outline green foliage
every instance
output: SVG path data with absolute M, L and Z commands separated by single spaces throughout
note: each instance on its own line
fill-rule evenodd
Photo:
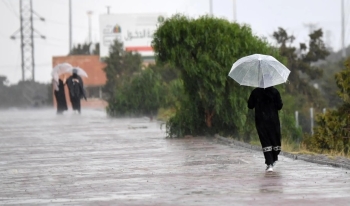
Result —
M 123 48 L 123 44 L 116 40 L 110 49 L 110 54 L 104 60 L 107 65 L 104 70 L 107 77 L 107 82 L 104 88 L 104 92 L 107 94 L 108 98 L 107 100 L 109 105 L 107 109 L 108 113 L 113 116 L 128 115 L 141 115 L 154 116 L 160 107 L 172 109 L 174 110 L 183 92 L 183 84 L 178 78 L 179 74 L 179 70 L 168 64 L 150 64 L 147 68 L 142 68 L 141 64 L 142 62 L 141 56 L 137 53 L 126 52 Z
M 345 63 L 345 65 L 346 69 L 336 74 L 335 79 L 336 79 L 336 83 L 339 89 L 338 94 L 346 106 L 350 104 L 350 100 L 349 96 L 350 92 L 350 59 L 346 59 L 348 60 Z
M 164 96 L 164 87 L 163 87 L 160 74 L 155 72 L 151 69 L 146 69 L 137 74 L 136 74 L 129 80 L 127 79 L 123 80 L 121 86 L 118 88 L 107 109 L 107 112 L 112 116 L 122 116 L 120 115 L 137 116 L 144 115 L 151 116 L 155 115 L 163 100 Z
M 341 106 L 334 110 L 329 111 L 325 114 L 319 115 L 316 120 L 317 126 L 314 130 L 314 135 L 306 138 L 305 143 L 309 149 L 319 152 L 330 151 L 335 151 L 344 153 L 348 154 L 350 150 L 350 118 L 349 114 L 350 110 L 350 97 L 349 99 L 350 91 L 350 58 L 345 63 L 346 69 L 336 74 L 336 82 L 339 89 L 338 94 L 342 100 L 343 104 Z
M 308 43 L 300 43 L 299 49 L 291 45 L 295 40 L 294 36 L 290 35 L 282 28 L 278 28 L 278 31 L 274 32 L 273 35 L 279 46 L 279 53 L 287 59 L 287 66 L 291 71 L 289 78 L 289 82 L 286 86 L 286 93 L 294 97 L 295 101 L 294 110 L 300 111 L 300 124 L 304 132 L 311 132 L 310 123 L 309 108 L 313 107 L 317 113 L 326 107 L 326 102 L 322 96 L 320 90 L 313 87 L 312 83 L 318 83 L 323 74 L 324 70 L 318 66 L 317 62 L 326 58 L 329 54 L 322 39 L 323 33 L 321 29 L 315 31 L 309 34 L 310 39 Z
M 17 84 L 13 85 L 7 85 L 8 83 L 7 78 L 3 76 L 0 76 L 0 91 L 0 108 L 23 107 L 36 107 L 47 106 L 52 104 L 52 84 L 43 84 L 31 81 L 21 81 Z
M 275 87 L 280 91 L 282 98 L 283 96 L 283 108 L 279 113 L 280 120 L 281 124 L 281 128 L 282 138 L 286 141 L 294 143 L 300 143 L 302 135 L 302 131 L 300 127 L 296 127 L 295 119 L 294 117 L 296 101 L 295 97 L 290 94 L 289 95 L 286 91 L 287 86 L 286 84 L 282 84 Z
M 180 109 L 176 110 L 176 114 L 167 121 L 166 125 L 167 137 L 182 137 L 187 134 L 195 135 L 199 135 L 203 134 L 202 129 L 207 129 L 204 119 L 200 115 L 203 111 L 200 111 L 201 108 L 192 103 L 189 99 L 187 95 L 182 98 L 181 98 L 179 103 L 181 104 Z M 203 119 L 202 122 L 200 119 Z
M 256 53 L 271 55 L 283 61 L 276 50 L 270 47 L 267 42 L 253 35 L 250 27 L 230 22 L 226 20 L 204 16 L 197 19 L 192 19 L 182 15 L 176 15 L 162 23 L 154 35 L 153 46 L 156 53 L 157 63 L 163 63 L 170 64 L 179 69 L 184 90 L 182 99 L 179 99 L 179 104 L 175 114 L 167 123 L 168 137 L 181 136 L 188 134 L 197 135 L 206 134 L 210 134 L 218 132 L 222 134 L 238 134 L 243 135 L 247 141 L 255 130 L 254 123 L 254 113 L 248 111 L 247 104 L 247 100 L 252 88 L 240 86 L 227 76 L 230 69 L 235 61 L 242 57 Z
M 170 82 L 179 78 L 180 73 L 179 69 L 178 69 L 174 67 L 169 64 L 163 64 L 157 63 L 159 64 L 151 64 L 147 67 L 158 73 L 162 76 L 162 80 L 166 83 L 170 83 Z
M 108 105 L 107 110 L 108 114 L 112 116 L 131 115 L 136 116 L 145 115 L 152 116 L 156 114 L 161 104 L 164 102 L 165 88 L 162 81 L 161 73 L 154 71 L 160 68 L 152 66 L 143 70 L 141 65 L 142 61 L 140 54 L 137 53 L 127 52 L 123 49 L 123 44 L 116 40 L 110 48 L 110 53 L 108 57 L 103 60 L 107 65 L 104 69 L 106 74 L 107 80 L 104 90 L 108 97 Z
M 69 53 L 69 55 L 99 55 L 99 43 L 96 43 L 94 46 L 93 50 L 91 50 L 93 45 L 92 43 L 86 43 L 82 44 L 78 44 L 74 46 L 73 47 Z
M 140 72 L 142 68 L 141 67 L 142 60 L 140 54 L 128 52 L 124 51 L 123 44 L 116 39 L 114 43 L 110 48 L 109 56 L 104 59 L 104 62 L 108 65 L 104 68 L 105 74 L 106 72 L 107 81 L 103 89 L 103 90 L 107 96 L 107 100 L 109 104 L 113 104 L 114 99 L 116 94 L 115 93 L 122 85 L 123 80 L 130 78 L 134 74 Z
M 337 95 L 337 92 L 338 88 L 335 79 L 335 75 L 342 70 L 343 70 L 344 65 L 343 64 L 344 60 L 340 61 L 342 62 L 331 62 L 329 61 L 322 64 L 322 67 L 327 68 L 327 70 L 324 70 L 324 74 L 322 80 L 320 81 L 321 91 L 323 97 L 327 103 L 328 107 L 333 109 L 337 107 L 341 106 L 342 102 L 341 98 Z
M 309 83 L 313 80 L 320 78 L 324 72 L 318 67 L 311 64 L 320 60 L 324 60 L 329 53 L 326 49 L 322 39 L 323 34 L 321 29 L 315 31 L 309 35 L 310 39 L 308 48 L 305 43 L 300 43 L 300 47 L 298 49 L 290 45 L 295 40 L 294 36 L 289 36 L 283 28 L 279 28 L 278 31 L 274 32 L 273 35 L 279 46 L 279 50 L 281 55 L 287 58 L 287 66 L 291 71 L 289 78 L 290 84 L 287 85 L 287 92 L 298 95 L 301 94 L 306 95 L 310 101 L 315 101 L 317 98 L 317 93 L 313 87 Z
M 170 82 L 166 84 L 163 85 L 166 86 L 166 94 L 164 98 L 164 100 L 162 104 L 162 107 L 167 108 L 171 108 L 176 110 L 174 111 L 179 111 L 181 107 L 181 101 L 185 95 L 184 94 L 184 89 L 183 82 L 182 80 L 178 78 L 179 79 L 175 79 Z

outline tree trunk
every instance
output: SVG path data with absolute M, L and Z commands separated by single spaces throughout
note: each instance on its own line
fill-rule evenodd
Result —
M 208 128 L 211 128 L 212 126 L 212 117 L 213 117 L 215 112 L 214 111 L 213 109 L 211 112 L 207 109 L 205 112 L 206 124 Z

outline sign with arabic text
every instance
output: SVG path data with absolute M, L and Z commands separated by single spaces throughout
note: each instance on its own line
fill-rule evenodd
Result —
M 165 20 L 166 16 L 165 14 L 157 13 L 150 14 L 106 14 L 100 15 L 100 56 L 105 57 L 109 55 L 109 48 L 114 42 L 116 38 L 123 43 L 125 50 L 130 51 L 135 51 L 139 52 L 143 56 L 154 56 L 153 50 L 151 47 L 151 43 L 153 39 L 153 34 L 157 28 L 157 26 Z

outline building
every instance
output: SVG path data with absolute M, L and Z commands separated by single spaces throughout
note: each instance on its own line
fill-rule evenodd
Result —
M 87 97 L 87 101 L 82 100 L 81 104 L 84 109 L 84 107 L 99 108 L 103 108 L 107 106 L 107 102 L 103 100 L 102 88 L 105 84 L 107 79 L 104 71 L 103 70 L 106 64 L 100 61 L 100 56 L 96 55 L 74 55 L 70 56 L 59 56 L 53 57 L 52 61 L 53 63 L 53 67 L 61 63 L 68 63 L 75 67 L 79 67 L 85 70 L 89 77 L 87 78 L 83 78 L 84 84 L 85 89 Z M 68 107 L 71 108 L 69 97 L 68 89 L 66 86 L 66 96 Z M 56 108 L 56 101 L 54 97 L 54 105 Z
M 125 51 L 136 51 L 143 57 L 144 61 L 150 61 L 154 60 L 154 52 L 151 46 L 151 42 L 153 41 L 153 34 L 156 30 L 159 24 L 165 21 L 166 13 L 130 13 L 126 14 L 102 14 L 99 16 L 100 44 L 100 54 L 101 58 L 107 57 L 109 53 L 109 49 L 116 39 L 123 43 Z
M 73 55 L 69 56 L 59 56 L 53 57 L 52 61 L 53 63 L 52 67 L 54 67 L 58 64 L 63 63 L 68 63 L 75 67 L 79 67 L 85 70 L 88 75 L 88 78 L 83 78 L 85 90 L 87 95 L 88 101 L 82 100 L 81 104 L 84 109 L 84 107 L 95 108 L 104 108 L 107 106 L 107 102 L 104 100 L 104 96 L 102 91 L 102 87 L 106 84 L 107 79 L 104 70 L 103 70 L 106 66 L 106 64 L 100 61 L 100 56 L 96 55 Z M 154 64 L 154 58 L 143 58 L 143 66 L 147 66 L 150 64 Z M 68 88 L 66 86 L 66 96 L 68 107 L 71 108 L 68 92 Z M 56 101 L 54 97 L 53 98 L 54 105 L 56 108 Z
M 83 79 L 88 101 L 82 100 L 82 107 L 93 107 L 102 108 L 107 106 L 107 102 L 103 100 L 102 88 L 105 84 L 107 80 L 103 68 L 107 65 L 101 61 L 101 58 L 107 57 L 109 53 L 109 49 L 116 39 L 123 43 L 125 51 L 138 52 L 142 57 L 144 66 L 155 63 L 154 56 L 154 52 L 151 43 L 153 39 L 153 34 L 159 23 L 161 23 L 165 20 L 166 14 L 162 13 L 149 13 L 147 14 L 104 14 L 99 16 L 100 32 L 100 39 L 99 46 L 100 56 L 96 55 L 83 55 L 61 56 L 53 57 L 53 67 L 61 63 L 68 63 L 75 67 L 79 67 L 85 70 L 89 77 Z M 68 106 L 71 109 L 71 105 L 69 99 L 68 90 L 66 87 L 66 95 Z M 56 106 L 56 102 L 54 97 L 54 106 Z

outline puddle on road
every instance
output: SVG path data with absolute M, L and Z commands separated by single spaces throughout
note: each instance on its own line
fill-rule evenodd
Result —
M 197 151 L 208 150 L 217 148 L 214 146 L 210 146 L 212 147 L 200 147 L 190 148 L 186 148 L 186 150 L 193 151 Z
M 145 126 L 128 126 L 128 129 L 146 129 L 149 127 Z
M 207 165 L 219 165 L 236 164 L 246 164 L 245 162 L 241 161 L 238 159 L 234 160 L 211 160 L 195 161 L 189 161 L 184 163 L 183 165 L 186 166 L 190 166 Z

